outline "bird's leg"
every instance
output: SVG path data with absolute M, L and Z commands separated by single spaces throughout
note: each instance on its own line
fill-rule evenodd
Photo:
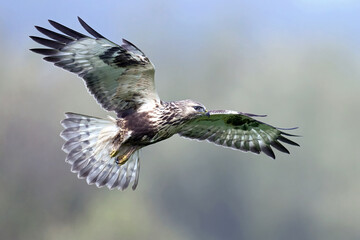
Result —
M 125 164 L 133 153 L 136 151 L 136 148 L 130 148 L 130 150 L 126 152 L 126 153 L 122 155 L 117 157 L 115 162 L 117 163 L 115 164 L 121 165 Z

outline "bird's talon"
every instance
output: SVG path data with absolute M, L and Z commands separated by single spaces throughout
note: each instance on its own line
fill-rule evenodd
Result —
M 116 158 L 115 163 L 119 165 L 122 165 L 126 163 L 128 159 L 128 156 L 126 155 L 122 156 L 121 158 L 119 157 Z
M 111 157 L 113 157 L 119 152 L 115 149 L 111 151 L 110 156 Z

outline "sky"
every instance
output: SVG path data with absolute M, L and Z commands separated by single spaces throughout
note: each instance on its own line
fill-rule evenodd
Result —
M 356 1 L 342 1 L 338 0 L 324 1 L 312 1 L 308 0 L 296 1 L 221 1 L 174 1 L 170 2 L 161 0 L 151 1 L 107 1 L 101 4 L 97 1 L 70 1 L 66 0 L 61 2 L 47 1 L 3 1 L 0 13 L 1 29 L 7 34 L 6 39 L 15 40 L 17 44 L 24 45 L 30 41 L 23 35 L 33 33 L 32 25 L 43 25 L 48 18 L 76 27 L 75 17 L 79 16 L 109 35 L 122 34 L 136 32 L 136 25 L 142 25 L 149 29 L 149 33 L 154 29 L 155 33 L 160 28 L 170 29 L 170 34 L 183 34 L 206 33 L 215 27 L 220 28 L 242 27 L 250 29 L 255 38 L 262 37 L 277 31 L 283 34 L 310 35 L 314 38 L 342 38 L 353 42 L 358 42 L 360 35 L 358 22 L 360 7 L 360 3 Z M 115 21 L 120 29 L 113 31 Z

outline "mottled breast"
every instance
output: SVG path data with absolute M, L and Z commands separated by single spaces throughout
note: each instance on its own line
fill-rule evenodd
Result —
M 126 116 L 125 118 L 126 122 L 125 127 L 130 131 L 132 131 L 131 137 L 127 142 L 134 144 L 143 145 L 147 145 L 158 142 L 162 140 L 166 139 L 177 133 L 178 126 L 180 121 L 176 118 L 175 114 L 167 109 L 161 108 L 157 108 L 152 111 L 144 112 L 135 112 Z

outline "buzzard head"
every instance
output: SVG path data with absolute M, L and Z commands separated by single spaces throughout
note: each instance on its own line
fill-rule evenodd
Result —
M 193 100 L 188 99 L 186 100 L 182 100 L 177 102 L 178 106 L 181 111 L 181 114 L 183 118 L 187 119 L 191 119 L 199 116 L 208 114 L 208 112 L 203 104 L 200 103 Z

